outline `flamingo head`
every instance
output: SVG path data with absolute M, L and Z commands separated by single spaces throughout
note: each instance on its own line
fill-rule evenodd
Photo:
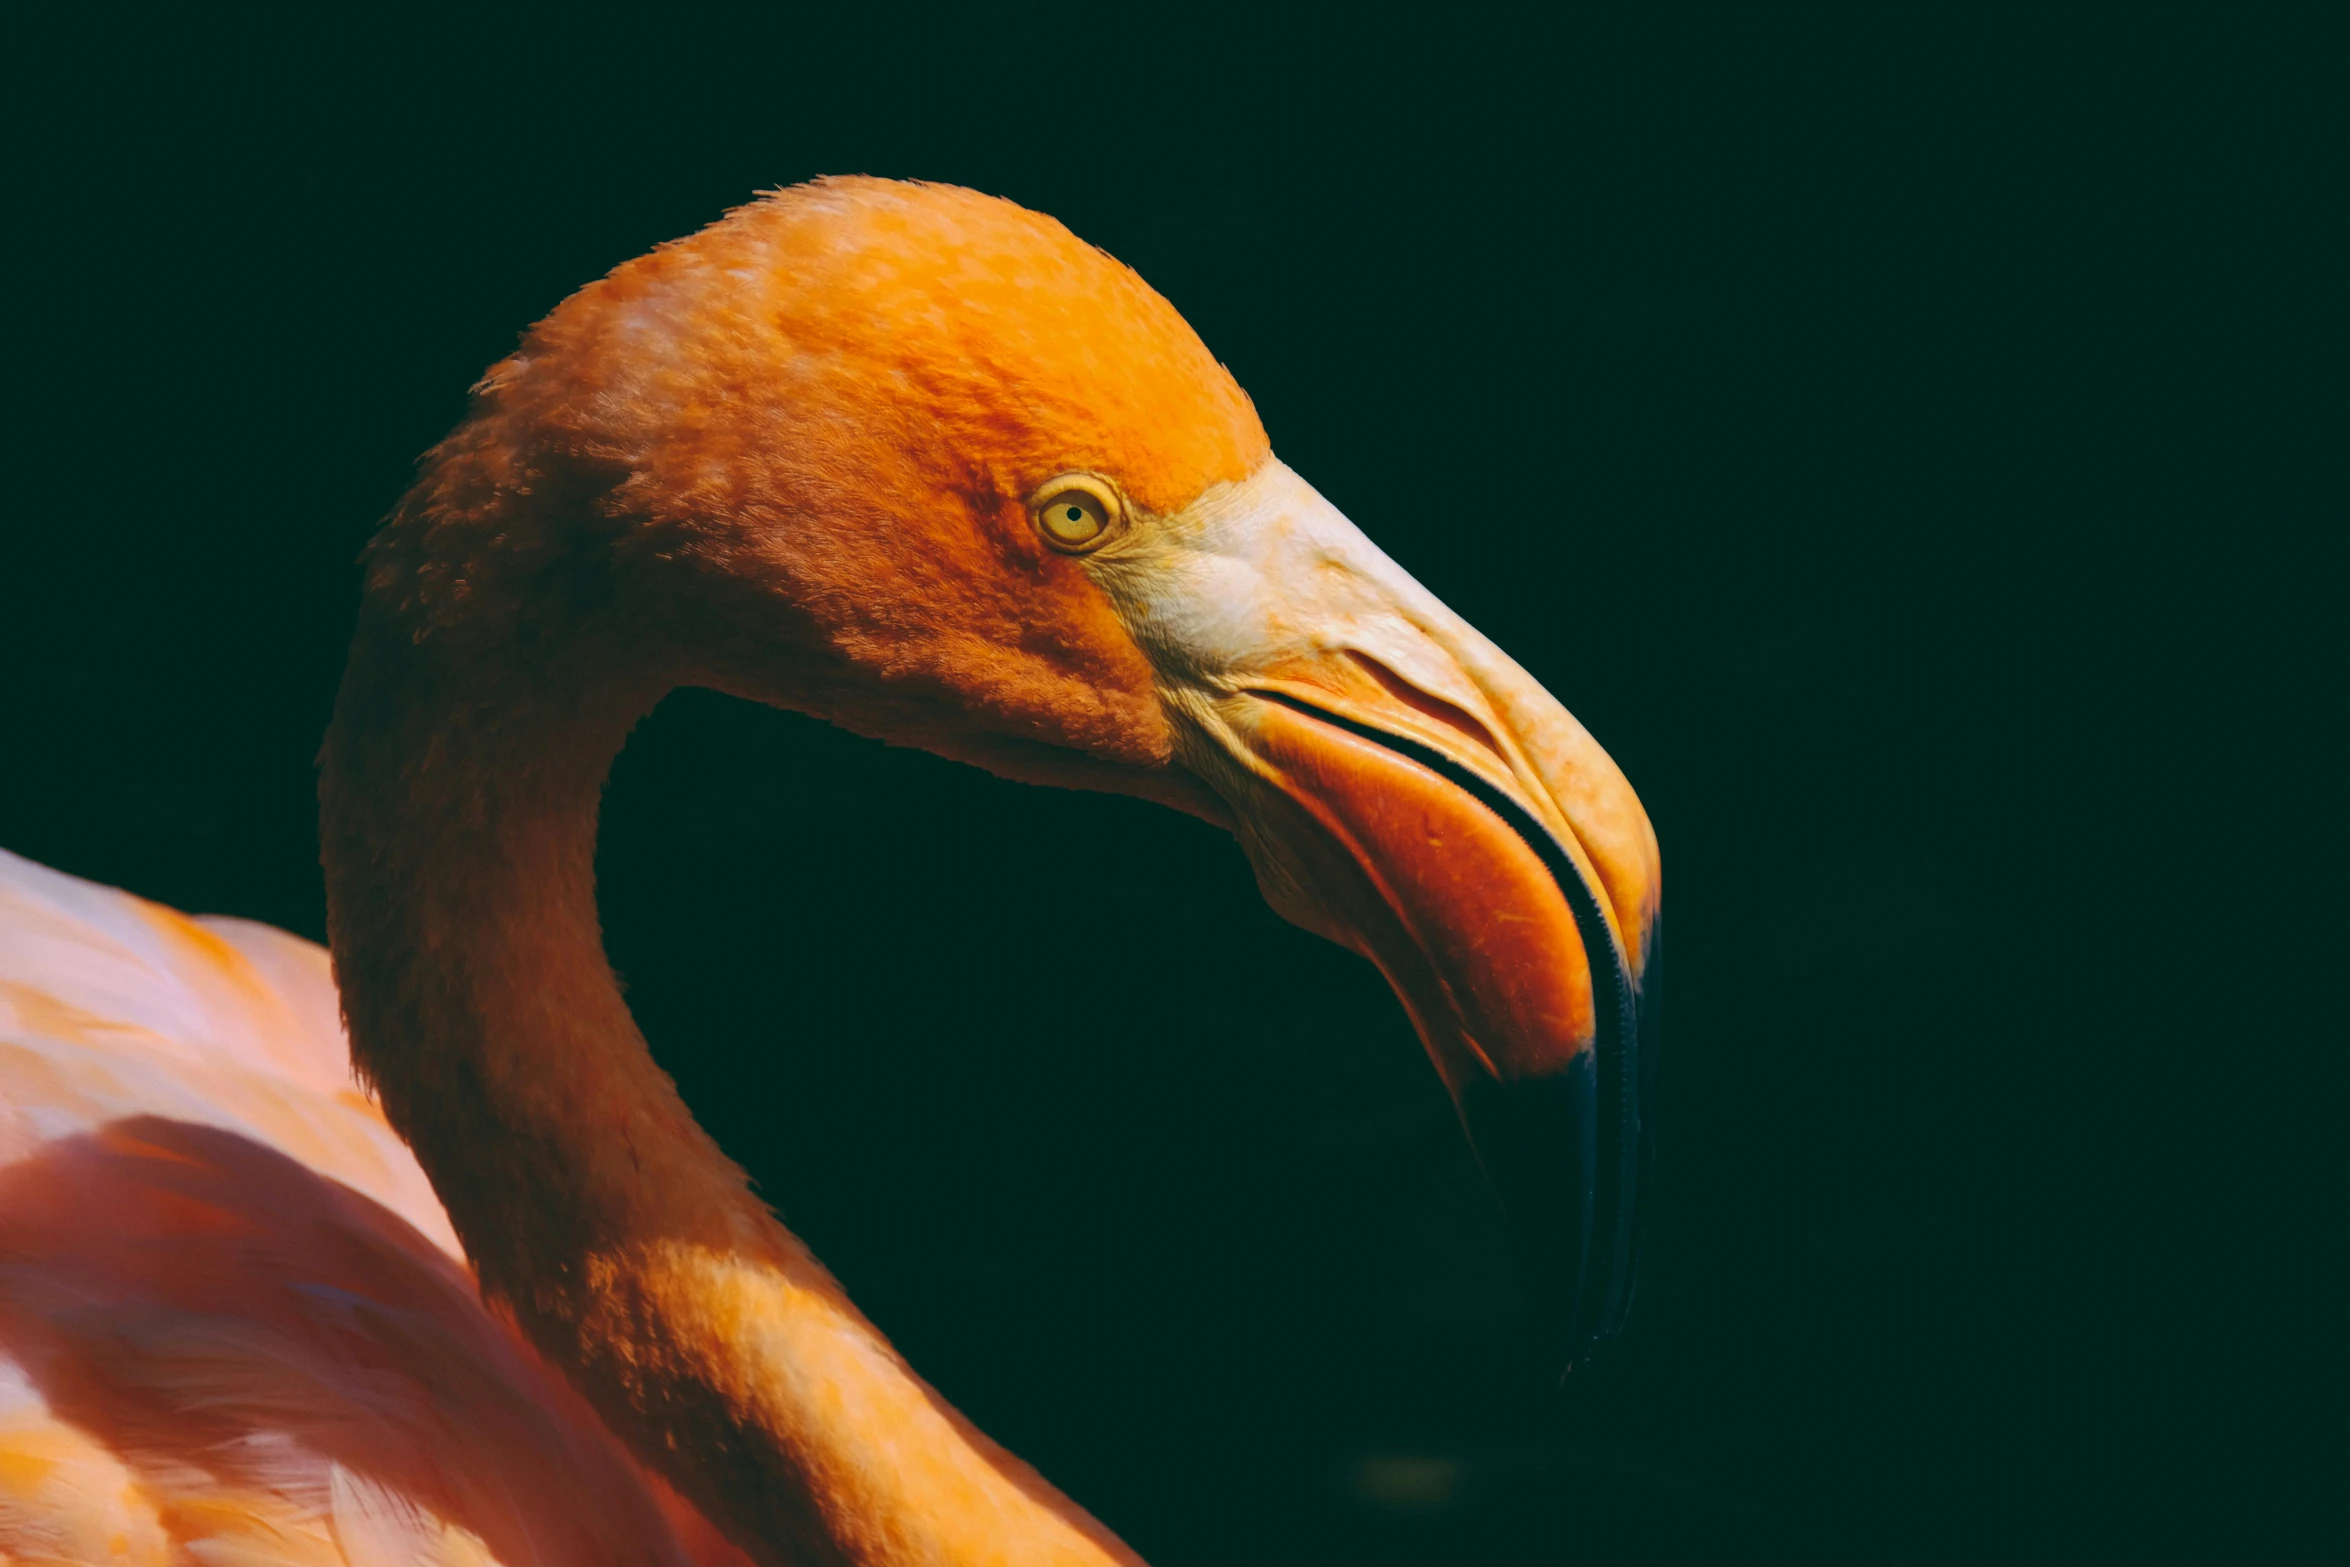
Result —
M 569 299 L 477 387 L 474 413 L 440 448 L 370 557 L 370 604 L 420 647 L 489 635 L 541 650 L 539 674 L 711 685 L 1033 781 L 1135 792 L 1233 829 L 1275 910 L 1378 964 L 1407 1009 L 1520 1236 L 1532 1290 L 1556 1317 L 1570 1364 L 1615 1331 L 1628 1300 L 1654 1068 L 1660 855 L 1640 802 L 1608 756 L 1543 687 L 1404 572 L 1273 453 L 1251 402 L 1176 311 L 1131 271 L 1048 218 L 960 189 L 856 178 L 785 190 L 628 265 Z

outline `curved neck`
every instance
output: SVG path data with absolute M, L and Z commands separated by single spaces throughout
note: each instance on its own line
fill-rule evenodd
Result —
M 333 954 L 355 1062 L 419 1157 L 490 1295 L 509 1304 L 527 1335 L 574 1380 L 618 1433 L 761 1563 L 1137 1563 L 1105 1529 L 974 1429 L 911 1372 L 700 1128 L 646 1049 L 603 952 L 592 881 L 598 799 L 613 756 L 662 685 L 609 683 L 581 660 L 471 668 L 393 628 L 362 625 L 321 760 L 322 840 Z

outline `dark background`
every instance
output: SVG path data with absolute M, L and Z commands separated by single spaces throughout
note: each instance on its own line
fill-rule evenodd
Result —
M 1267 914 L 1236 847 L 1208 827 L 1132 801 L 1038 791 L 695 691 L 671 698 L 618 763 L 600 852 L 610 945 L 655 1047 L 705 1121 L 927 1377 L 1159 1563 L 1476 1563 L 2132 1551 L 2222 1557 L 2291 1530 L 2335 1474 L 2337 1352 L 2303 1340 L 2339 1221 L 2319 1210 L 2336 1022 L 2327 853 L 2294 815 L 2325 798 L 2341 576 L 2340 343 L 2321 330 L 2345 272 L 2318 247 L 2343 204 L 2341 62 L 2313 32 L 2211 12 L 1984 20 L 1972 10 L 1868 7 L 1494 28 L 1461 10 L 1321 30 L 1172 11 L 953 28 L 878 10 L 862 31 L 651 10 L 622 19 L 138 20 L 19 29 L 11 46 L 8 488 L 0 525 L 0 845 L 86 877 L 322 935 L 311 768 L 356 599 L 355 554 L 480 371 L 572 288 L 762 190 L 827 171 L 948 179 L 1045 209 L 1143 272 L 1237 372 L 1287 461 L 1578 712 L 1642 790 L 1666 847 L 1672 952 L 1661 1181 L 1641 1298 L 1619 1352 L 1557 1391 L 1535 1374 L 1495 1221 L 1433 1075 L 1376 975 Z

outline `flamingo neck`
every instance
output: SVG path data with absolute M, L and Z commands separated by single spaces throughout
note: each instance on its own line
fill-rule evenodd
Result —
M 633 1448 L 761 1563 L 1140 1565 L 1104 1528 L 977 1431 L 911 1371 L 701 1129 L 647 1050 L 603 952 L 592 883 L 597 807 L 612 757 L 660 687 L 595 684 L 574 661 L 541 660 L 536 673 L 441 669 L 405 635 L 362 627 L 321 760 L 322 840 L 334 958 L 355 1061 L 430 1177 L 483 1282 Z

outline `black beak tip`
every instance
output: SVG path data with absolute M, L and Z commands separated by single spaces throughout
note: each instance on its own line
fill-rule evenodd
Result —
M 1563 1377 L 1585 1367 L 1621 1332 L 1633 1294 L 1653 1158 L 1660 957 L 1653 929 L 1638 991 L 1621 980 L 1618 1007 L 1605 1019 L 1592 1049 L 1580 1052 L 1558 1073 L 1511 1083 L 1480 1081 L 1463 1088 L 1461 1117 L 1517 1241 L 1522 1277 L 1549 1342 L 1564 1354 Z

